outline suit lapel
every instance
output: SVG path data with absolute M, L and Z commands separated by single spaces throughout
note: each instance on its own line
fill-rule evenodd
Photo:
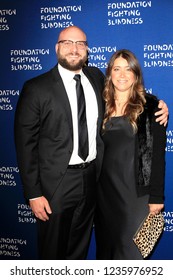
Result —
M 52 75 L 55 83 L 55 87 L 58 95 L 59 96 L 58 99 L 61 100 L 62 106 L 64 106 L 65 111 L 67 119 L 68 120 L 71 131 L 72 131 L 72 126 L 73 128 L 72 121 L 72 116 L 71 109 L 69 101 L 66 90 L 63 83 L 62 79 L 59 73 L 57 65 L 50 71 L 52 71 Z
M 98 106 L 99 117 L 101 117 L 102 119 L 103 113 L 103 105 L 102 94 L 101 90 L 102 90 L 99 86 L 97 79 L 94 79 L 96 78 L 92 76 L 88 70 L 88 68 L 83 68 L 83 71 L 85 75 L 86 75 L 90 82 L 93 87 L 94 91 L 96 95 Z

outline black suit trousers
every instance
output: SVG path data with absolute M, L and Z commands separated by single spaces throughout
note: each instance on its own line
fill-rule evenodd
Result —
M 45 222 L 38 220 L 38 240 L 40 259 L 66 260 L 64 259 L 73 260 L 81 260 L 86 259 L 90 242 L 92 230 L 95 207 L 96 199 L 96 171 L 95 162 L 92 162 L 86 169 L 67 169 L 67 170 L 63 178 L 50 202 L 52 213 L 49 217 L 49 220 Z

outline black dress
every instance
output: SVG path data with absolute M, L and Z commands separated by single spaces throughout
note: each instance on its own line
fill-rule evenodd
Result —
M 118 117 L 112 117 L 110 121 L 107 122 L 103 136 L 103 140 L 105 145 L 105 150 L 103 164 L 98 187 L 98 197 L 96 213 L 95 227 L 96 237 L 97 259 L 134 260 L 140 260 L 142 257 L 132 239 L 137 229 L 142 221 L 148 213 L 148 195 L 141 197 L 137 197 L 136 191 L 135 178 L 135 141 L 136 137 L 131 126 L 126 118 L 122 116 Z

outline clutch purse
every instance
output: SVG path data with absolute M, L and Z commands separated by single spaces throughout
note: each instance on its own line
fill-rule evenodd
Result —
M 157 241 L 163 230 L 164 224 L 164 219 L 162 213 L 160 212 L 161 213 L 155 215 L 149 214 L 147 216 L 139 227 L 133 238 L 134 243 L 135 243 L 143 257 L 144 258 L 145 258 L 150 254 L 154 247 Z

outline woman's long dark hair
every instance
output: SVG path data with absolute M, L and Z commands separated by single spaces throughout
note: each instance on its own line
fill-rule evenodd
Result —
M 115 97 L 116 95 L 115 89 L 111 78 L 111 74 L 114 63 L 115 60 L 120 57 L 124 58 L 127 62 L 131 70 L 134 74 L 136 78 L 136 80 L 132 87 L 130 95 L 128 100 L 125 106 L 126 106 L 124 110 L 124 114 L 129 120 L 135 132 L 137 129 L 137 119 L 139 115 L 143 112 L 143 107 L 146 101 L 145 98 L 145 92 L 141 68 L 137 59 L 134 54 L 130 51 L 125 49 L 121 49 L 121 50 L 116 51 L 112 56 L 109 62 L 108 67 L 106 71 L 106 75 L 105 86 L 103 93 L 103 97 L 105 101 L 105 114 L 103 124 L 103 129 L 105 124 L 109 119 L 110 119 L 114 111 L 116 111 Z

